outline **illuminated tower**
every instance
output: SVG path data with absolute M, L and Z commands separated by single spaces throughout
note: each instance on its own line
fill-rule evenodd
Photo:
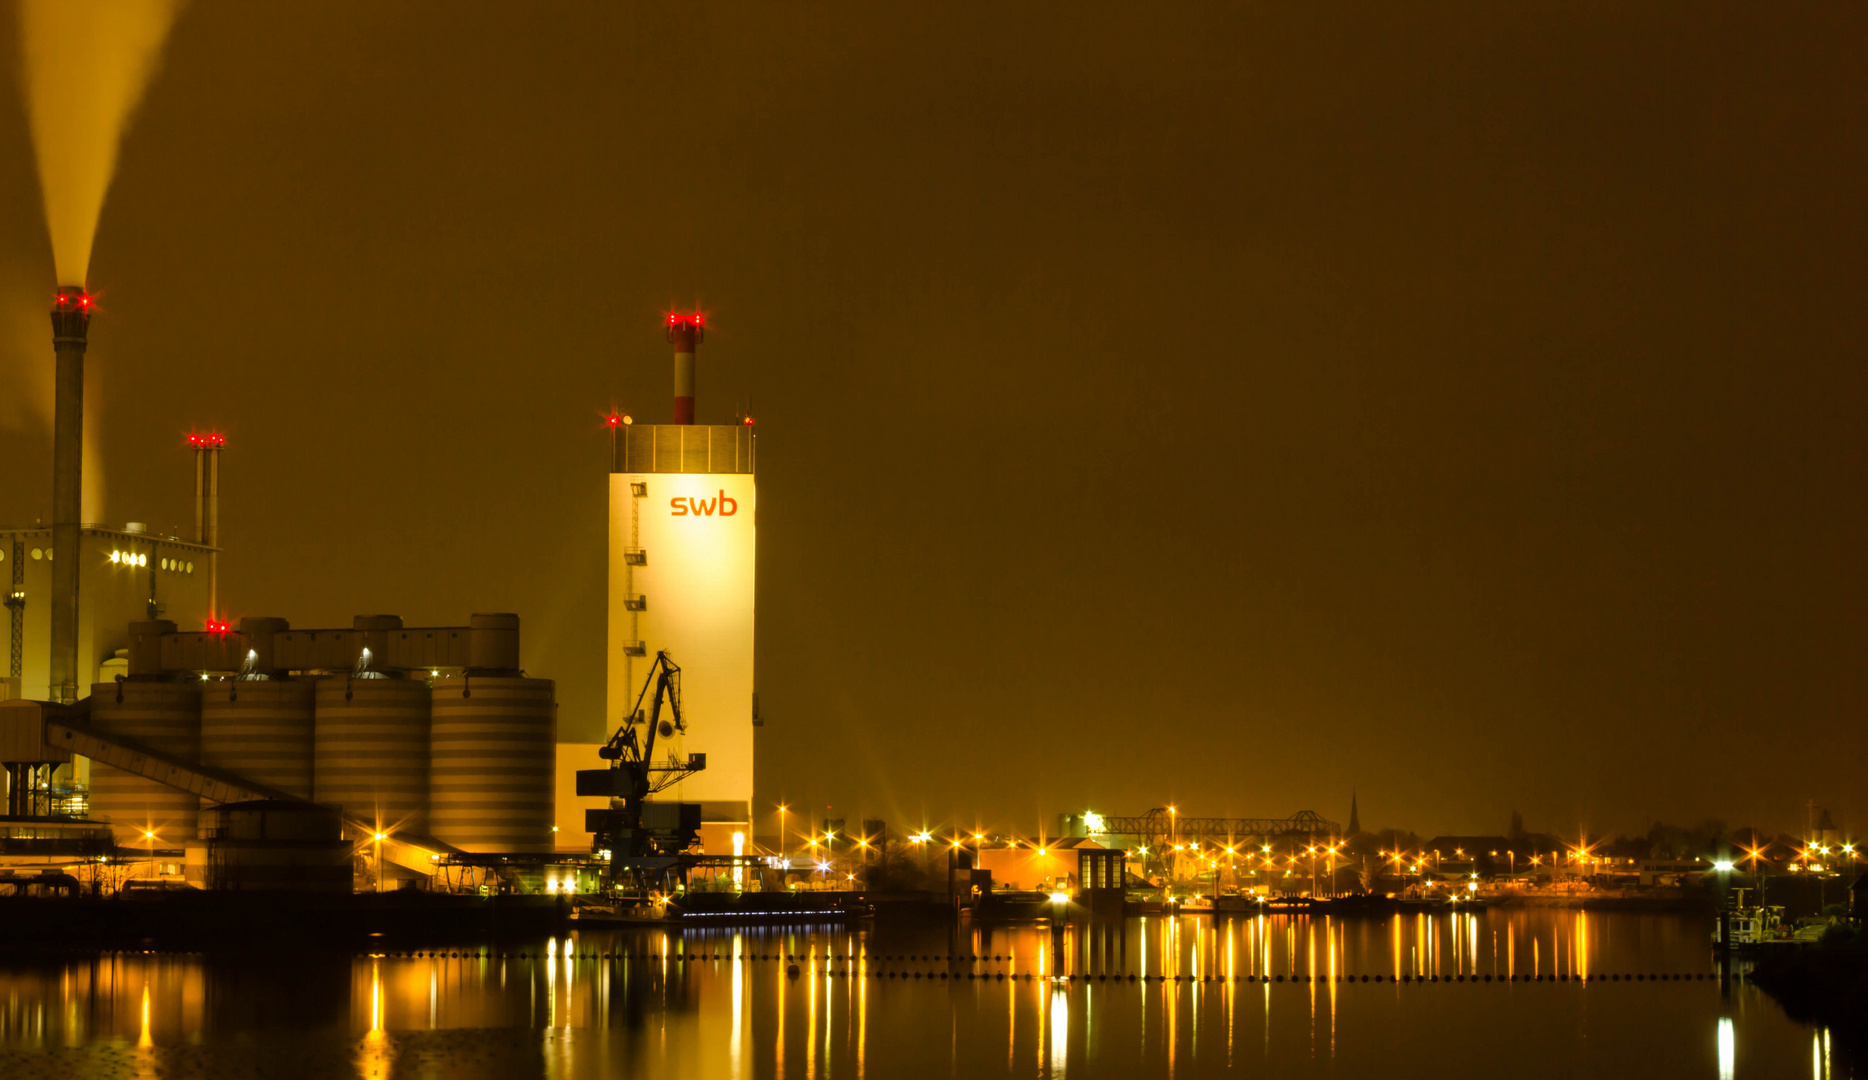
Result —
M 675 349 L 675 424 L 615 423 L 610 483 L 607 727 L 613 731 L 633 708 L 642 679 L 659 650 L 681 667 L 681 705 L 690 732 L 656 744 L 683 759 L 690 753 L 707 754 L 707 767 L 657 798 L 702 804 L 702 838 L 710 854 L 733 851 L 733 833 L 749 831 L 753 776 L 754 674 L 754 582 L 756 503 L 753 421 L 722 425 L 694 424 L 694 357 L 705 323 L 698 314 L 668 316 L 668 336 Z
M 50 670 L 48 695 L 54 702 L 77 702 L 80 676 L 78 651 L 79 621 L 80 534 L 82 526 L 82 473 L 84 364 L 92 299 L 79 285 L 60 287 L 51 315 L 56 360 L 53 487 L 52 600 L 50 615 Z

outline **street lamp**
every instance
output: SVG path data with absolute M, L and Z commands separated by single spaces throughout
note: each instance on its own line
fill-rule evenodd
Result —
M 386 832 L 378 831 L 373 834 L 375 846 L 375 853 L 376 875 L 378 879 L 378 890 L 379 894 L 383 892 L 383 880 L 384 876 L 382 858 L 382 845 L 387 836 Z

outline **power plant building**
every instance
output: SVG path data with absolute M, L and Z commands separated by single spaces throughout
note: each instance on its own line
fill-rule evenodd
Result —
M 99 525 L 84 527 L 79 534 L 78 565 L 77 678 L 81 686 L 108 680 L 124 666 L 118 652 L 129 647 L 127 628 L 131 622 L 161 618 L 190 627 L 202 627 L 209 615 L 212 548 L 204 544 L 148 532 L 145 526 L 133 522 L 120 529 Z M 0 530 L 0 582 L 5 582 L 8 654 L 0 698 L 51 700 L 52 605 L 54 556 L 50 526 Z
M 750 835 L 755 714 L 754 651 L 756 532 L 755 434 L 750 419 L 727 425 L 694 424 L 694 351 L 702 332 L 700 316 L 669 316 L 669 338 L 675 347 L 675 424 L 657 425 L 613 421 L 614 448 L 609 479 L 608 622 L 606 736 L 629 719 L 657 653 L 665 652 L 680 669 L 680 701 L 687 729 L 657 741 L 655 753 L 684 761 L 692 754 L 705 754 L 706 767 L 655 796 L 657 801 L 699 803 L 701 811 L 700 839 L 707 853 L 730 853 Z M 589 767 L 596 747 L 567 743 L 559 748 L 559 848 L 589 846 L 581 811 L 601 803 L 568 798 L 567 772 Z
M 80 520 L 83 365 L 92 298 L 77 286 L 64 286 L 52 310 L 56 380 L 52 519 L 0 532 L 0 582 L 5 584 L 8 656 L 0 677 L 0 746 L 10 818 L 35 841 L 57 832 L 66 855 L 89 861 L 141 849 L 152 864 L 184 849 L 191 882 L 216 881 L 226 888 L 347 888 L 353 867 L 368 864 L 379 888 L 387 877 L 428 878 L 446 858 L 550 853 L 554 846 L 557 709 L 553 681 L 526 677 L 520 666 L 520 620 L 510 613 L 475 614 L 465 626 L 405 627 L 397 616 L 359 615 L 348 629 L 295 630 L 278 618 L 224 619 L 217 585 L 221 435 L 189 435 L 195 458 L 195 519 L 192 539 L 155 534 L 139 523 L 113 528 Z
M 682 760 L 690 753 L 706 753 L 706 768 L 670 788 L 659 799 L 702 803 L 703 841 L 731 826 L 743 831 L 749 821 L 753 785 L 754 611 L 756 512 L 752 427 L 745 425 L 629 425 L 619 443 L 620 460 L 610 480 L 608 717 L 613 728 L 632 711 L 653 656 L 664 651 L 681 667 L 681 702 L 690 732 L 669 738 L 666 750 Z

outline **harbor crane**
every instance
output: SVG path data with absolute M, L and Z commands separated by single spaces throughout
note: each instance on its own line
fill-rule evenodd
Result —
M 684 761 L 671 754 L 660 764 L 654 758 L 656 741 L 687 730 L 680 705 L 680 669 L 664 651 L 658 651 L 632 712 L 597 754 L 611 763 L 608 768 L 577 771 L 578 796 L 608 796 L 610 809 L 587 811 L 587 827 L 594 835 L 594 851 L 608 854 L 612 879 L 618 871 L 668 868 L 693 842 L 699 825 L 699 804 L 651 802 L 649 797 L 706 768 L 706 754 L 690 752 Z

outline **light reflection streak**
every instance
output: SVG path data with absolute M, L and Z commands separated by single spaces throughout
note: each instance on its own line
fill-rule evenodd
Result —
M 1008 1049 L 1007 1065 L 1009 1073 L 1015 1068 L 1016 1014 L 1016 949 L 1008 957 L 1008 979 L 1007 983 L 1008 1001 L 1008 1035 L 1007 1039 Z
M 857 1078 L 861 1080 L 865 1075 L 867 1000 L 867 992 L 866 945 L 859 950 L 852 949 L 858 957 L 859 976 L 857 989 L 858 1005 Z
M 1719 1020 L 1717 1032 L 1717 1045 L 1719 1076 L 1720 1080 L 1733 1080 L 1735 1073 L 1735 1033 L 1732 1020 L 1728 1017 L 1723 1017 Z
M 1315 954 L 1314 923 L 1307 916 L 1305 920 L 1306 958 L 1306 975 L 1313 974 L 1318 970 Z M 1316 1039 L 1317 1003 L 1316 980 L 1307 978 L 1306 982 L 1310 1007 L 1310 1024 L 1311 1046 L 1314 1053 Z
M 379 958 L 372 958 L 370 1027 L 364 1038 L 358 1060 L 358 1071 L 360 1080 L 382 1080 L 388 1073 L 389 1058 L 384 1029 L 384 1001 Z
M 808 976 L 815 983 L 822 977 L 824 984 L 824 1022 L 822 1056 L 826 1078 L 831 1074 L 831 1035 L 834 1016 L 831 999 L 833 990 L 828 978 L 827 969 L 827 958 L 825 964 L 825 973 L 820 977 L 817 945 L 814 943 L 807 952 Z
M 1338 944 L 1335 931 L 1339 929 L 1327 915 L 1325 924 L 1326 934 L 1326 953 L 1328 966 L 1329 988 L 1328 992 L 1329 1006 L 1329 1054 L 1333 1060 L 1336 1052 L 1336 1032 L 1338 957 Z
M 807 980 L 807 1024 L 806 1049 L 806 1080 L 814 1080 L 817 1074 L 816 1044 L 817 1040 L 817 985 L 814 969 Z M 781 969 L 789 962 L 781 960 Z
M 1224 1000 L 1226 1009 L 1227 1029 L 1226 1035 L 1228 1068 L 1232 1067 L 1234 1055 L 1235 1016 L 1237 1005 L 1235 941 L 1236 937 L 1236 926 L 1229 920 L 1227 924 Z
M 743 1031 L 744 990 L 742 965 L 743 939 L 741 934 L 735 933 L 732 938 L 732 953 L 733 957 L 731 989 L 732 997 L 732 1021 L 729 1057 L 731 1075 L 737 1080 L 742 1074 L 741 1056 L 744 1036 Z
M 1043 988 L 1042 951 L 1040 957 L 1040 984 L 1036 994 L 1037 1014 L 1037 1025 L 1036 1066 L 1039 1073 L 1043 1072 L 1047 1060 L 1049 1037 L 1049 1030 L 1046 1020 L 1048 1000 Z
M 1067 1073 L 1069 1022 L 1069 1003 L 1065 990 L 1060 986 L 1053 990 L 1051 997 L 1052 1016 L 1050 1030 L 1050 1055 L 1047 1063 L 1051 1080 L 1065 1080 Z

